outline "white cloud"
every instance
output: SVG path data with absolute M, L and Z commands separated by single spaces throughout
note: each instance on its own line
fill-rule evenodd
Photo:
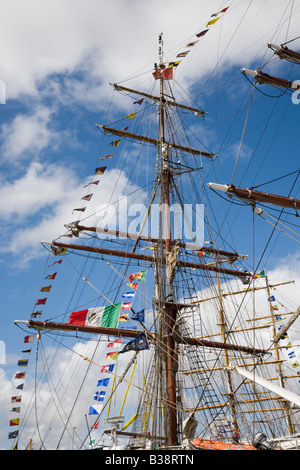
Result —
M 82 187 L 91 181 L 92 176 L 80 181 L 73 168 L 67 168 L 59 164 L 49 164 L 37 162 L 32 162 L 29 166 L 27 172 L 12 183 L 4 183 L 0 190 L 0 207 L 4 221 L 2 232 L 2 244 L 0 250 L 3 254 L 10 253 L 18 257 L 18 265 L 22 264 L 39 255 L 43 250 L 39 249 L 41 241 L 50 241 L 57 238 L 67 232 L 64 225 L 80 218 L 85 221 L 86 226 L 96 224 L 102 212 L 101 207 L 118 201 L 123 194 L 129 194 L 137 190 L 137 186 L 131 183 L 122 171 L 114 170 L 108 171 L 101 178 L 98 186 L 91 185 L 87 190 Z M 87 206 L 84 216 L 80 217 L 80 213 L 72 210 Z M 88 193 L 93 195 L 91 201 L 86 203 L 81 199 Z M 141 202 L 144 195 L 139 195 L 140 199 Z
M 207 3 L 194 0 L 184 3 L 177 0 L 160 2 L 155 0 L 141 4 L 139 0 L 124 1 L 118 0 L 111 2 L 90 0 L 82 1 L 54 0 L 50 3 L 38 0 L 30 0 L 25 3 L 19 0 L 12 3 L 6 3 L 1 19 L 0 38 L 0 53 L 2 58 L 1 79 L 6 82 L 8 99 L 28 94 L 37 98 L 39 83 L 54 74 L 80 72 L 85 72 L 87 77 L 96 79 L 99 83 L 122 80 L 142 72 L 144 67 L 148 67 L 150 72 L 157 58 L 157 35 L 163 30 L 165 34 L 165 48 L 168 60 L 173 60 L 178 47 L 184 47 L 185 42 L 191 38 L 204 27 L 211 14 L 219 10 L 219 2 L 213 1 Z M 251 7 L 248 12 L 248 2 L 231 2 L 230 8 L 222 20 L 211 28 L 208 36 L 204 37 L 193 60 L 183 61 L 181 68 L 188 64 L 187 77 L 194 79 L 208 72 L 215 64 L 216 60 L 221 58 L 224 68 L 233 64 L 246 65 L 253 57 L 258 61 L 266 52 L 265 43 L 271 39 L 283 42 L 289 25 L 289 12 L 281 1 L 264 2 L 256 1 L 251 2 Z M 296 28 L 297 20 L 290 23 L 290 37 L 297 36 Z M 88 88 L 80 90 L 73 86 L 73 92 L 89 94 Z M 278 29 L 278 22 L 282 19 L 283 27 Z
M 50 109 L 43 106 L 38 106 L 31 115 L 24 114 L 20 114 L 15 117 L 12 122 L 3 124 L 1 129 L 2 151 L 2 163 L 8 161 L 12 164 L 17 163 L 21 160 L 28 160 L 34 155 L 36 159 L 39 152 L 49 145 L 51 143 L 58 141 L 58 133 L 50 128 L 50 124 L 53 111 Z

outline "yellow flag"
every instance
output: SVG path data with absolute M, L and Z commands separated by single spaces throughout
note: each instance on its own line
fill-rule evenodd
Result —
M 208 26 L 216 23 L 220 18 L 221 17 L 217 18 L 208 22 L 206 25 L 207 28 Z
M 137 113 L 136 112 L 131 114 L 130 114 L 124 117 L 126 118 L 133 119 Z
M 19 425 L 19 418 L 14 419 L 10 420 L 10 426 Z

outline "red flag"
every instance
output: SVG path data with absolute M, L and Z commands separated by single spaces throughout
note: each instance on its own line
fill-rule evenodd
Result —
M 90 201 L 91 197 L 92 199 L 93 194 L 88 194 L 90 195 L 87 195 L 81 198 L 82 199 L 88 201 Z
M 35 335 L 31 335 L 24 337 L 24 343 L 32 343 L 34 341 Z
M 153 75 L 155 79 L 165 79 L 170 80 L 168 79 L 173 79 L 173 67 L 167 67 L 164 69 L 158 69 L 153 72 Z
M 51 274 L 45 277 L 45 279 L 47 279 L 51 280 L 55 279 L 55 278 L 57 274 L 57 272 L 52 274 Z
M 17 403 L 21 402 L 22 396 L 14 396 L 12 397 L 11 398 L 11 402 L 13 403 Z
M 49 267 L 53 266 L 56 262 L 57 263 L 61 264 L 62 262 L 62 260 L 59 260 L 54 262 L 50 265 L 47 266 Z
M 19 372 L 21 373 L 16 373 L 15 375 L 15 379 L 21 379 L 25 378 L 25 373 L 23 373 Z
M 45 299 L 39 299 L 36 303 L 36 305 L 40 305 L 43 304 L 43 306 L 46 302 L 47 298 L 43 298 Z
M 116 343 L 117 344 L 122 343 L 122 338 L 120 338 L 112 342 L 109 342 L 107 346 L 108 347 L 114 347 Z
M 83 188 L 85 188 L 90 185 L 93 184 L 98 185 L 98 184 L 100 180 L 96 180 L 98 181 L 91 182 L 84 186 Z

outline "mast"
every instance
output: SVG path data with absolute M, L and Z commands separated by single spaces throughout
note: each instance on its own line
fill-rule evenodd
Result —
M 166 380 L 168 399 L 168 424 L 166 428 L 168 431 L 168 444 L 171 445 L 178 441 L 177 434 L 176 386 L 176 371 L 177 365 L 174 360 L 175 343 L 173 335 L 173 330 L 176 320 L 176 307 L 173 302 L 174 300 L 173 279 L 174 275 L 171 260 L 172 255 L 171 250 L 170 215 L 170 182 L 169 153 L 165 144 L 165 109 L 164 86 L 164 80 L 161 75 L 160 82 L 159 122 L 159 134 L 160 146 L 161 182 L 162 200 L 164 204 L 164 218 L 165 240 L 166 264 L 164 270 L 164 275 L 166 282 L 166 289 L 164 303 L 165 315 L 166 343 L 167 347 L 166 358 Z M 159 68 L 164 69 L 163 58 L 163 42 L 162 33 L 159 36 Z

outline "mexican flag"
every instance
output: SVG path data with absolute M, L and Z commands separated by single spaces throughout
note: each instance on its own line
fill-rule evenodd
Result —
M 95 326 L 107 327 L 116 328 L 118 323 L 121 306 L 122 302 L 116 304 L 102 307 L 92 308 L 75 312 L 72 312 L 68 322 L 70 324 L 78 325 Z

